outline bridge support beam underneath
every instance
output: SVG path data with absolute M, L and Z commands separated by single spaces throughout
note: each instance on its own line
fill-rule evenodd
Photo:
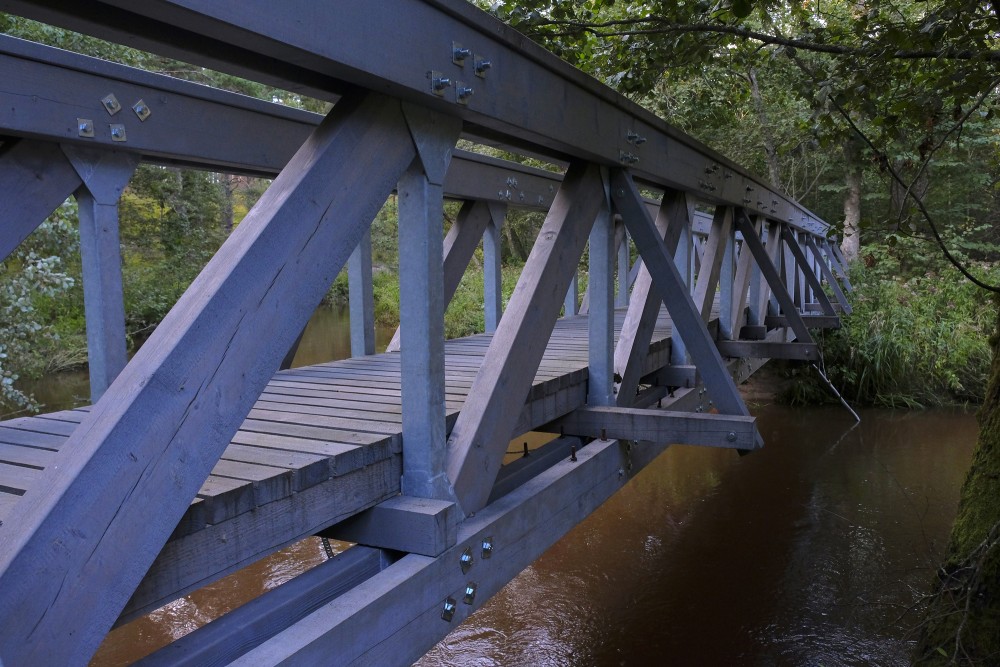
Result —
M 630 440 L 664 444 L 685 444 L 740 449 L 754 449 L 755 427 L 756 418 L 750 416 L 673 412 L 664 410 L 611 407 L 592 407 L 588 406 L 577 410 L 545 427 L 546 431 L 593 438 Z

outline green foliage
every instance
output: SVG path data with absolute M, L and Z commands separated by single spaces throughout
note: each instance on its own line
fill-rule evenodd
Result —
M 891 246 L 866 246 L 864 263 L 854 267 L 852 279 L 857 287 L 851 298 L 853 313 L 843 318 L 843 329 L 822 333 L 821 339 L 827 375 L 849 401 L 860 404 L 893 407 L 918 407 L 982 401 L 985 391 L 991 356 L 987 340 L 993 324 L 984 293 L 939 261 L 933 267 L 928 260 L 921 273 L 905 272 L 901 264 L 910 262 L 921 246 L 909 239 Z M 785 397 L 794 403 L 830 400 L 812 368 L 797 366 L 789 371 L 795 381 Z M 994 280 L 1000 277 L 1000 271 L 993 269 L 988 276 Z

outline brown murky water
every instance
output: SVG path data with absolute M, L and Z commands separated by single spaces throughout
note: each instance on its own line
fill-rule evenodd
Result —
M 905 665 L 915 618 L 909 610 L 926 587 L 945 544 L 977 432 L 972 413 L 862 411 L 863 423 L 856 427 L 843 409 L 792 409 L 768 405 L 753 409 L 768 445 L 763 451 L 741 458 L 732 452 L 691 447 L 672 447 L 612 499 L 560 541 L 420 661 L 420 666 L 567 665 Z M 320 562 L 327 557 L 318 539 L 309 539 L 110 634 L 94 661 L 95 665 L 124 665 Z M 311 324 L 295 363 L 315 363 L 349 354 L 346 318 L 321 310 Z M 392 332 L 381 331 L 379 345 L 384 346 Z M 85 396 L 85 382 L 71 391 Z

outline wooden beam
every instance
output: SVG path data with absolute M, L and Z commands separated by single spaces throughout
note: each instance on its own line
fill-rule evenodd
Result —
M 432 556 L 437 556 L 454 545 L 456 540 L 457 510 L 454 502 L 401 495 L 389 499 L 378 505 L 324 531 L 322 535 L 367 546 Z
M 798 341 L 802 343 L 809 343 L 813 341 L 791 297 L 783 284 L 775 266 L 756 233 L 754 228 L 744 214 L 740 213 L 736 217 L 737 230 L 743 234 L 744 243 L 751 251 L 772 293 L 777 299 L 781 307 L 782 312 L 789 320 L 790 326 Z M 773 237 L 777 239 L 777 232 L 769 235 L 769 245 Z
M 751 341 L 742 340 L 738 341 L 718 341 L 719 352 L 727 357 L 738 358 L 757 358 L 780 359 L 804 361 L 817 361 L 819 357 L 818 345 L 811 342 L 775 342 L 755 340 Z
M 807 327 L 811 329 L 837 329 L 841 328 L 841 320 L 839 316 L 813 315 L 802 315 L 801 318 Z M 765 319 L 765 324 L 768 328 L 783 327 L 789 326 L 789 321 L 787 317 L 783 316 L 767 316 Z
M 703 249 L 700 268 L 693 295 L 694 302 L 698 308 L 704 322 L 708 322 L 710 318 L 728 241 L 732 230 L 733 213 L 731 208 L 719 206 L 715 211 L 711 231 Z
M 65 146 L 63 151 L 84 184 L 76 192 L 79 214 L 80 249 L 82 265 L 91 402 L 96 403 L 127 363 L 127 349 L 118 212 L 118 201 L 139 163 L 138 155 Z
M 814 273 L 811 263 L 800 246 L 797 238 L 787 227 L 783 227 L 782 233 L 789 249 L 794 256 L 800 272 L 826 315 L 830 316 L 835 315 L 834 308 L 825 292 L 819 279 Z
M 750 294 L 751 271 L 754 265 L 752 253 L 747 249 L 746 244 L 742 243 L 737 262 L 737 267 L 734 282 L 734 297 L 732 303 L 731 319 L 734 337 L 738 337 L 740 330 L 747 321 L 747 305 Z M 754 223 L 754 229 L 759 234 L 760 224 Z
M 570 167 L 541 229 L 465 403 L 449 439 L 448 472 L 464 514 L 478 511 L 486 502 L 513 430 L 558 314 L 559 307 L 574 275 L 591 227 L 605 199 L 605 192 L 599 167 L 576 163 Z
M 16 528 L 0 525 L 0 658 L 7 664 L 84 664 L 113 623 L 326 290 L 415 153 L 398 103 L 375 95 L 360 95 L 341 101 L 226 242 L 66 443 L 70 453 L 48 484 L 21 497 L 23 512 Z
M 574 272 L 564 298 L 563 309 L 563 316 L 567 317 L 582 313 L 589 313 L 589 300 L 586 293 L 584 296 L 584 308 L 581 310 L 579 295 L 579 281 L 577 273 Z
M 617 288 L 615 294 L 615 308 L 624 308 L 628 306 L 629 300 L 629 289 L 632 284 L 629 280 L 630 270 L 630 240 L 623 224 L 619 221 L 615 226 L 615 246 L 617 250 Z
M 851 306 L 834 273 L 831 269 L 830 263 L 827 258 L 824 258 L 821 250 L 813 236 L 807 236 L 807 242 L 815 257 L 818 265 L 823 275 L 834 294 L 844 313 L 849 314 L 852 312 Z
M 453 149 L 461 129 L 459 120 L 405 104 L 404 111 L 419 157 L 401 178 L 398 185 L 400 306 L 402 418 L 403 430 L 403 475 L 400 486 L 404 495 L 451 500 L 454 496 L 445 472 L 447 434 L 445 400 L 444 341 L 444 315 L 445 305 L 443 243 L 443 183 Z
M 720 258 L 719 287 L 719 337 L 732 339 L 736 330 L 734 302 L 738 299 L 736 282 L 736 235 L 734 227 L 730 224 L 724 239 L 724 249 Z
M 359 243 L 350 256 L 348 263 L 351 355 L 356 357 L 374 354 L 376 349 L 374 315 L 374 305 L 371 232 L 366 230 Z
M 654 288 L 649 271 L 643 263 L 636 278 L 629 306 L 624 319 L 615 352 L 615 372 L 620 377 L 616 404 L 627 407 L 631 405 L 644 368 L 657 317 L 663 302 Z M 663 238 L 667 252 L 674 256 L 683 230 L 688 225 L 693 207 L 683 192 L 670 190 L 665 192 L 654 223 L 658 234 Z M 679 335 L 674 335 L 672 345 L 679 345 Z
M 591 230 L 589 244 L 589 261 L 588 292 L 590 296 L 588 318 L 588 405 L 611 405 L 614 401 L 614 352 L 615 348 L 614 305 L 615 292 L 613 263 L 615 258 L 613 253 L 615 230 L 610 211 L 606 201 Z
M 752 271 L 750 299 L 747 325 L 754 326 L 763 326 L 763 322 L 768 313 L 768 308 L 770 301 L 770 287 L 764 278 L 758 261 L 754 261 Z M 776 265 L 778 258 L 779 231 L 777 223 L 767 223 L 766 250 L 765 254 L 772 266 Z M 768 221 L 762 216 L 755 216 L 754 228 L 756 233 L 756 238 L 763 238 L 764 230 L 764 224 Z M 737 231 L 740 227 L 737 220 Z M 743 242 L 746 246 L 746 238 Z
M 824 246 L 834 268 L 840 276 L 844 283 L 844 287 L 847 292 L 853 292 L 853 287 L 849 281 L 848 264 L 839 245 L 835 242 L 831 242 L 828 240 L 824 242 Z
M 506 217 L 506 205 L 492 202 L 489 205 L 490 220 L 486 227 L 483 237 L 484 279 L 484 327 L 486 333 L 493 333 L 496 329 L 503 314 L 502 291 L 502 270 L 500 233 Z
M 343 552 L 186 635 L 135 663 L 134 667 L 203 667 L 207 665 L 224 665 L 257 646 L 378 573 L 388 566 L 387 560 L 379 550 L 356 545 Z
M 653 221 L 643 206 L 638 190 L 628 173 L 623 170 L 613 170 L 612 175 L 612 196 L 637 246 L 673 321 L 674 330 L 684 337 L 689 352 L 703 377 L 716 405 L 723 414 L 750 416 L 748 411 L 705 325 L 698 308 L 683 286 L 683 282 Z M 759 434 L 754 441 L 760 442 Z
M 576 410 L 568 415 L 545 426 L 544 430 L 578 436 L 614 440 L 647 441 L 660 444 L 686 444 L 739 449 L 751 449 L 755 448 L 756 418 L 751 416 L 672 412 L 666 410 L 587 406 Z
M 61 204 L 79 188 L 82 182 L 77 172 L 57 145 L 26 139 L 5 142 L 0 150 L 0 262 L 4 259 Z

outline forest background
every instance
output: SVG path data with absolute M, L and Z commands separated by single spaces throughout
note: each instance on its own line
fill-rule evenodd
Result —
M 567 60 L 768 181 L 833 224 L 851 261 L 854 312 L 841 330 L 824 333 L 822 342 L 828 375 L 850 401 L 860 404 L 913 407 L 997 400 L 997 386 L 987 393 L 997 312 L 987 296 L 999 282 L 1000 125 L 997 114 L 1000 53 L 993 48 L 1000 29 L 996 4 L 966 0 L 812 1 L 800 3 L 745 0 L 592 0 L 570 3 L 547 0 L 500 0 L 479 4 Z M 142 165 L 121 200 L 121 237 L 129 345 L 138 347 L 268 185 L 261 179 Z M 68 201 L 0 266 L 0 413 L 10 415 L 37 408 L 21 382 L 87 363 L 75 203 Z M 323 104 L 268 87 L 0 13 L 0 32 L 317 112 L 327 111 Z M 390 198 L 372 226 L 377 318 L 386 325 L 398 322 L 396 202 Z M 482 273 L 473 264 L 448 312 L 447 333 L 454 337 L 482 330 Z M 509 293 L 542 220 L 537 215 L 513 214 L 504 228 L 505 294 Z M 808 369 L 790 367 L 789 401 L 825 401 L 828 395 Z M 1000 526 L 1000 518 L 979 517 L 963 553 L 953 544 L 955 568 Z M 975 641 L 926 640 L 924 652 L 958 661 Z M 327 293 L 326 306 L 342 306 L 347 296 L 343 274 Z

